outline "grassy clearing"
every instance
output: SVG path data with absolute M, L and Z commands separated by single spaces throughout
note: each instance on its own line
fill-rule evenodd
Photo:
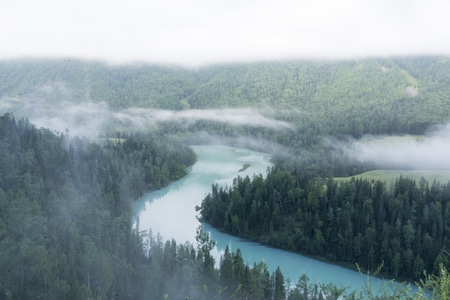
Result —
M 388 183 L 392 183 L 401 176 L 404 178 L 410 178 L 419 181 L 422 177 L 427 180 L 431 184 L 435 180 L 441 183 L 446 184 L 450 181 L 450 170 L 373 170 L 349 177 L 338 177 L 334 178 L 337 182 L 350 180 L 352 177 L 359 178 L 376 181 L 380 180 Z

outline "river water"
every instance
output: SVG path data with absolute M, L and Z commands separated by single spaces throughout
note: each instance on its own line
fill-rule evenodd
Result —
M 134 203 L 134 222 L 139 218 L 140 231 L 151 229 L 154 235 L 161 234 L 163 240 L 175 239 L 178 244 L 188 241 L 195 244 L 196 229 L 201 225 L 197 218 L 196 205 L 200 205 L 202 200 L 211 190 L 212 183 L 229 187 L 237 176 L 252 176 L 256 174 L 267 175 L 267 169 L 271 167 L 270 156 L 264 153 L 256 152 L 241 148 L 207 145 L 209 146 L 192 146 L 199 160 L 192 166 L 187 176 L 163 189 L 146 195 Z M 285 278 L 294 284 L 302 274 L 306 274 L 310 279 L 310 283 L 333 283 L 339 286 L 348 287 L 348 291 L 362 288 L 367 283 L 368 277 L 351 270 L 319 261 L 297 254 L 246 241 L 220 232 L 203 223 L 203 227 L 218 244 L 212 253 L 218 262 L 227 244 L 233 252 L 239 248 L 242 252 L 244 262 L 252 266 L 254 262 L 265 261 L 271 273 L 279 266 Z M 370 278 L 371 284 L 377 290 L 385 281 L 375 278 Z M 244 164 L 251 164 L 248 168 L 240 172 Z

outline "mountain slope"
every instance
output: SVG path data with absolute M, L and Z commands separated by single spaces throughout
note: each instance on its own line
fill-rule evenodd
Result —
M 95 62 L 66 60 L 0 61 L 0 98 L 4 104 L 0 108 L 6 110 L 25 101 L 57 101 L 107 103 L 114 111 L 132 107 L 164 109 L 170 110 L 253 107 L 267 113 L 274 109 L 279 113 L 276 118 L 291 122 L 301 130 L 314 129 L 316 134 L 350 134 L 357 137 L 365 133 L 423 133 L 430 125 L 449 121 L 450 91 L 450 59 L 443 57 L 410 57 L 406 58 L 386 58 L 349 61 L 313 61 L 267 62 L 249 64 L 216 66 L 195 70 L 149 65 L 131 65 L 111 66 Z

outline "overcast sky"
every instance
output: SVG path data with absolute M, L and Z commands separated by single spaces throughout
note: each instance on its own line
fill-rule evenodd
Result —
M 429 54 L 450 54 L 450 1 L 446 0 L 75 0 L 0 0 L 0 58 L 31 57 L 54 57 L 94 58 L 114 62 L 144 61 L 154 63 L 181 64 L 185 66 L 200 66 L 205 64 L 279 59 L 318 58 L 329 58 L 334 59 L 379 56 Z

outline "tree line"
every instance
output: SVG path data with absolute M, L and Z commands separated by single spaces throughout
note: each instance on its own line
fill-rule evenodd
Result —
M 261 175 L 235 179 L 231 187 L 221 187 L 214 185 L 210 193 L 203 200 L 200 208 L 202 220 L 225 232 L 279 248 L 323 258 L 331 262 L 339 262 L 351 267 L 356 263 L 365 270 L 373 272 L 383 263 L 380 275 L 385 277 L 418 281 L 424 272 L 438 275 L 441 264 L 449 268 L 450 234 L 450 185 L 436 182 L 429 184 L 424 178 L 418 182 L 400 176 L 391 187 L 381 181 L 371 181 L 355 178 L 349 181 L 336 183 L 333 179 L 320 180 L 306 176 L 300 177 L 275 167 L 264 180 Z

